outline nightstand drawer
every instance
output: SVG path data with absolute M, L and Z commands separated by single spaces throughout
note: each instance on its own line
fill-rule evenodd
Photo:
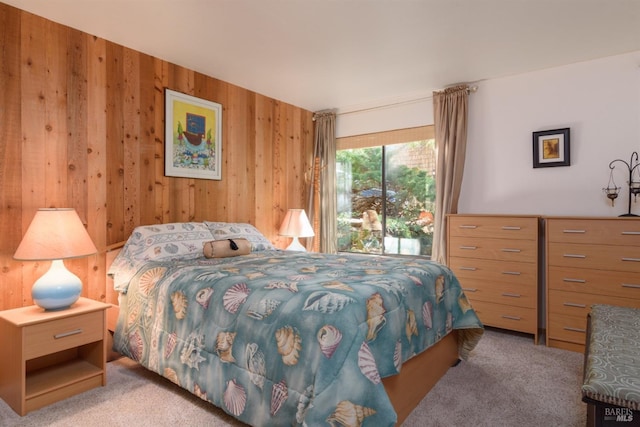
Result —
M 105 334 L 104 311 L 98 311 L 70 317 L 63 318 L 42 323 L 30 325 L 24 328 L 24 358 L 27 360 L 93 342 L 102 340 Z

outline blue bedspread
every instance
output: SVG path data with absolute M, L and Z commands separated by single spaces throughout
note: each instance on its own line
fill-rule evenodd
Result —
M 336 426 L 392 426 L 397 418 L 380 379 L 398 373 L 404 361 L 432 345 L 453 329 L 464 330 L 459 336 L 460 357 L 465 359 L 482 334 L 482 326 L 450 269 L 433 262 L 402 258 L 273 251 L 263 251 L 230 258 L 150 262 L 141 267 L 126 290 L 114 339 L 114 349 L 253 426 L 327 425 Z

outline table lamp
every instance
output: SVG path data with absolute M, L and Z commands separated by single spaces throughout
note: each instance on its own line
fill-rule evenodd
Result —
M 14 255 L 14 259 L 22 261 L 52 261 L 50 269 L 33 284 L 32 291 L 32 298 L 36 304 L 46 310 L 61 310 L 70 307 L 80 296 L 82 289 L 82 282 L 76 275 L 66 269 L 63 260 L 83 257 L 94 254 L 97 250 L 75 210 L 71 208 L 43 208 L 38 210 Z
M 314 236 L 314 232 L 309 222 L 307 215 L 303 209 L 289 209 L 284 219 L 279 231 L 279 235 L 293 238 L 293 240 L 286 250 L 293 251 L 306 251 L 306 249 L 298 240 L 299 237 L 310 237 Z

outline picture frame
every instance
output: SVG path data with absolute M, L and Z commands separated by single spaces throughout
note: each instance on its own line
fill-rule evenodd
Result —
M 217 103 L 165 88 L 165 176 L 217 180 L 221 180 L 222 128 L 222 105 Z
M 570 166 L 570 128 L 558 129 L 533 132 L 533 168 L 564 166 Z

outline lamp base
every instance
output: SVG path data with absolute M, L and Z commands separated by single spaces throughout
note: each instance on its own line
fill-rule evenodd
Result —
M 293 239 L 291 243 L 286 249 L 288 251 L 298 251 L 305 252 L 307 251 L 305 247 L 299 242 L 298 237 L 293 237 Z
M 74 274 L 66 269 L 62 260 L 54 260 L 46 273 L 35 282 L 32 288 L 32 298 L 35 304 L 48 311 L 62 310 L 70 307 L 80 296 L 82 289 L 82 281 Z

